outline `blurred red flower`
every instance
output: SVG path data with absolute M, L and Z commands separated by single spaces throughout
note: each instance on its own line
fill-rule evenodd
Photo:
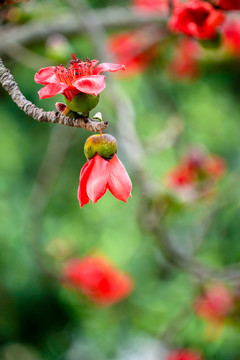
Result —
M 168 174 L 168 184 L 171 188 L 182 187 L 186 186 L 191 185 L 196 181 L 196 176 L 195 172 L 189 169 L 188 165 L 182 164 L 180 164 Z
M 211 4 L 204 1 L 198 0 L 190 0 L 185 3 L 180 3 L 174 7 L 173 13 L 169 21 L 169 26 L 172 31 L 178 33 L 183 33 L 187 35 L 192 36 L 196 38 L 204 40 L 209 39 L 213 39 L 216 35 L 217 27 L 223 23 L 225 16 L 221 11 L 215 9 Z
M 115 60 L 126 65 L 127 71 L 126 75 L 128 76 L 142 72 L 149 67 L 157 53 L 157 45 L 152 43 L 153 37 L 156 38 L 156 42 L 158 37 L 157 30 L 151 28 L 147 28 L 142 31 L 132 31 L 114 35 L 111 36 L 108 41 L 108 48 L 109 52 L 113 55 Z
M 195 149 L 191 149 L 176 168 L 171 171 L 168 175 L 168 185 L 171 187 L 182 187 L 188 185 L 194 185 L 198 182 L 204 181 L 209 179 L 216 180 L 220 178 L 224 175 L 225 171 L 225 161 L 221 158 L 217 156 L 207 154 L 203 152 L 200 149 L 196 148 Z
M 109 263 L 108 260 L 101 256 L 96 255 L 92 256 L 88 256 L 82 259 L 72 259 L 66 264 L 63 270 L 63 275 L 66 282 L 74 288 L 81 291 L 85 295 L 93 302 L 100 305 L 107 306 L 115 303 L 127 297 L 131 292 L 133 288 L 133 281 L 130 276 L 121 272 Z
M 216 179 L 221 178 L 224 174 L 226 170 L 226 165 L 224 160 L 220 157 L 213 155 L 209 155 L 205 160 L 205 166 L 204 164 L 205 170 L 208 176 L 213 178 Z
M 137 10 L 138 11 L 142 13 L 158 13 L 164 15 L 165 15 L 168 13 L 169 9 L 169 1 L 167 0 L 133 0 L 132 3 L 132 4 Z
M 240 8 L 240 0 L 215 0 L 214 5 L 215 5 L 225 10 L 239 10 Z
M 84 61 L 77 58 L 75 54 L 72 55 L 73 60 L 70 61 L 69 68 L 66 68 L 62 65 L 55 66 L 40 69 L 39 72 L 35 74 L 35 81 L 40 84 L 46 85 L 38 92 L 40 99 L 49 98 L 62 93 L 70 102 L 76 94 L 83 93 L 90 94 L 96 96 L 103 91 L 106 85 L 105 82 L 105 76 L 99 74 L 108 71 L 113 72 L 125 69 L 125 66 L 121 64 L 103 63 L 96 66 L 98 62 L 97 60 L 88 60 Z
M 232 311 L 234 303 L 234 299 L 232 294 L 228 288 L 221 283 L 215 283 L 210 287 L 195 301 L 194 308 L 196 313 L 201 317 L 211 322 L 219 322 L 223 321 L 226 316 Z
M 168 173 L 166 178 L 167 186 L 173 190 L 183 201 L 192 201 L 196 199 L 200 196 L 208 197 L 213 195 L 214 186 L 217 180 L 218 180 L 224 175 L 226 167 L 223 159 L 217 156 L 207 154 L 197 148 L 195 149 L 191 149 L 188 153 L 176 167 Z
M 187 350 L 183 349 L 185 350 L 177 350 L 173 351 L 168 355 L 167 360 L 200 360 L 203 358 L 196 352 L 191 350 Z
M 223 26 L 222 30 L 223 38 L 223 44 L 227 51 L 229 51 L 232 55 L 236 56 L 240 56 L 240 18 L 229 18 L 225 23 Z
M 118 199 L 122 201 L 127 202 L 128 197 L 131 197 L 131 193 L 132 185 L 131 181 L 125 168 L 121 162 L 115 153 L 110 160 L 106 160 L 96 153 L 83 167 L 80 174 L 80 181 L 78 191 L 78 196 L 80 207 L 88 203 L 91 199 L 94 204 L 106 193 L 107 189 Z
M 202 52 L 200 45 L 195 41 L 191 39 L 187 38 L 181 38 L 179 42 L 176 46 L 173 59 L 168 66 L 168 70 L 170 74 L 179 79 L 186 78 L 194 79 L 198 76 L 199 70 L 197 60 L 200 56 Z

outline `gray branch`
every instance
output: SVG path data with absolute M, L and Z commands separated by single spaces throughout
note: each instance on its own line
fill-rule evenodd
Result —
M 103 130 L 107 128 L 108 123 L 103 121 L 99 122 L 92 119 L 81 116 L 79 118 L 75 119 L 63 116 L 62 114 L 57 111 L 49 111 L 47 112 L 40 108 L 39 108 L 31 102 L 27 100 L 20 90 L 14 78 L 9 71 L 4 65 L 0 57 L 0 82 L 5 90 L 6 90 L 12 99 L 23 112 L 27 115 L 31 117 L 35 120 L 39 122 L 43 122 L 56 123 L 66 125 L 72 127 L 79 127 L 89 131 L 96 132 Z
M 45 40 L 50 34 L 59 33 L 67 35 L 78 35 L 86 30 L 86 23 L 92 24 L 97 23 L 101 23 L 106 28 L 119 28 L 121 29 L 125 27 L 137 27 L 148 24 L 159 24 L 162 20 L 159 14 L 139 16 L 128 8 L 118 7 L 108 7 L 96 10 L 89 10 L 87 14 L 84 14 L 84 21 L 81 21 L 82 13 L 71 12 L 43 21 L 33 22 L 29 22 L 18 27 L 1 29 L 0 38 L 0 54 L 4 54 L 7 48 L 12 46 L 14 49 L 14 44 L 27 45 L 40 40 Z

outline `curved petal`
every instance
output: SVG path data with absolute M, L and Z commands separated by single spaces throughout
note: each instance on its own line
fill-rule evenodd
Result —
M 49 98 L 55 96 L 55 95 L 65 93 L 63 92 L 69 88 L 69 85 L 63 83 L 57 82 L 54 83 L 51 83 L 45 86 L 41 89 L 38 91 L 39 97 L 40 99 Z
M 121 162 L 118 158 L 116 154 L 115 153 L 113 157 L 110 161 L 110 175 L 108 181 L 108 188 L 113 195 L 118 199 L 122 201 L 127 202 L 128 197 L 131 197 L 132 182 L 125 168 Z
M 216 32 L 216 27 L 220 26 L 224 21 L 225 19 L 225 14 L 219 11 L 212 11 L 206 21 L 205 24 L 204 30 L 205 30 L 214 36 Z
M 52 67 L 48 67 L 40 69 L 38 73 L 36 73 L 34 78 L 35 82 L 40 83 L 38 84 L 46 85 L 50 83 L 58 81 L 57 80 L 57 79 L 54 72 L 55 67 L 54 66 Z
M 79 90 L 75 89 L 77 88 L 71 87 L 69 85 L 69 88 L 63 92 L 63 94 L 69 101 L 73 101 L 72 100 L 74 97 L 75 96 L 79 93 Z
M 106 192 L 107 188 L 107 184 L 109 176 L 109 161 L 104 159 L 100 156 L 97 154 L 92 158 L 93 166 L 91 172 L 88 178 L 86 189 L 87 194 L 90 199 L 91 199 L 93 203 L 96 203 Z
M 121 64 L 104 63 L 100 64 L 93 70 L 93 74 L 96 75 L 102 74 L 101 73 L 106 71 L 115 72 L 121 70 L 126 70 L 126 69 L 125 65 Z
M 99 61 L 95 59 L 91 60 L 91 64 L 93 68 L 94 67 L 98 64 Z
M 80 174 L 80 180 L 78 190 L 78 198 L 80 207 L 84 207 L 82 206 L 90 202 L 90 200 L 87 194 L 86 188 L 88 179 L 93 166 L 93 159 L 91 159 L 87 161 L 87 162 L 82 168 Z
M 105 76 L 99 75 L 92 75 L 88 76 L 83 76 L 72 81 L 72 85 L 76 88 L 81 92 L 88 94 L 94 95 L 96 96 L 103 91 L 106 85 L 105 84 Z

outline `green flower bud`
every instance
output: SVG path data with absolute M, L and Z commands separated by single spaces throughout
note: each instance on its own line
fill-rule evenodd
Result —
M 99 96 L 100 95 L 96 96 L 90 94 L 82 93 L 78 93 L 70 102 L 66 97 L 66 101 L 65 99 L 67 105 L 72 111 L 76 112 L 80 112 L 84 115 L 88 116 L 89 112 L 90 111 L 97 106 L 97 105 L 99 101 Z
M 106 159 L 111 159 L 113 155 L 117 152 L 117 144 L 116 140 L 112 135 L 108 134 L 105 134 L 101 135 L 97 134 L 89 137 L 86 141 L 84 147 L 84 152 L 87 159 L 90 159 L 97 153 L 102 157 Z

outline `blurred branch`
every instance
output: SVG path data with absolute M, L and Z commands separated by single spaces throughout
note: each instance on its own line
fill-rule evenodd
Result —
M 23 112 L 27 115 L 31 117 L 39 122 L 43 122 L 56 123 L 66 125 L 72 127 L 84 128 L 85 130 L 97 132 L 106 129 L 108 124 L 103 121 L 99 122 L 94 120 L 90 118 L 85 118 L 81 116 L 77 119 L 73 119 L 62 115 L 56 111 L 51 111 L 47 112 L 28 101 L 21 92 L 14 78 L 9 71 L 4 65 L 0 57 L 0 82 L 5 90 L 8 92 L 12 99 Z
M 161 131 L 160 133 L 146 141 L 145 144 L 146 151 L 151 152 L 160 152 L 175 145 L 184 129 L 184 123 L 180 117 L 175 115 L 173 115 L 168 121 L 166 128 Z
M 5 50 L 5 54 L 7 55 L 15 61 L 19 62 L 20 63 L 26 67 L 36 70 L 36 68 L 46 67 L 46 63 L 49 66 L 54 65 L 53 59 L 49 59 L 32 51 L 17 43 L 14 43 L 13 47 L 6 47 Z
M 86 24 L 89 24 L 89 32 L 96 24 L 101 23 L 104 28 L 110 28 L 117 29 L 127 27 L 133 28 L 148 24 L 158 24 L 165 19 L 158 16 L 160 14 L 140 16 L 132 12 L 129 8 L 118 7 L 108 7 L 96 10 L 89 9 L 83 18 L 81 11 L 76 11 L 64 14 L 64 15 L 51 18 L 47 21 L 29 22 L 18 27 L 15 27 L 11 29 L 7 28 L 6 30 L 1 29 L 0 36 L 0 54 L 4 54 L 7 48 L 12 47 L 13 49 L 15 43 L 25 45 L 42 40 L 46 39 L 50 34 L 59 33 L 67 35 L 78 35 L 86 30 Z
M 175 266 L 182 268 L 185 271 L 197 278 L 201 281 L 212 280 L 210 279 L 225 281 L 235 281 L 239 282 L 240 276 L 240 265 L 229 266 L 223 269 L 215 269 L 207 265 L 201 263 L 196 260 L 192 257 L 179 252 L 175 247 L 172 240 L 168 234 L 159 229 L 155 229 L 154 232 L 158 239 L 160 243 L 163 252 L 168 261 Z

